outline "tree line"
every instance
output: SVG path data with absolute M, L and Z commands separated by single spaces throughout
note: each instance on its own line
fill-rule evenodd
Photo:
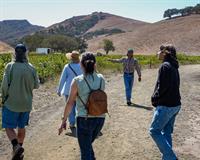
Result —
M 163 17 L 165 18 L 169 18 L 170 19 L 175 16 L 187 16 L 193 14 L 200 14 L 200 4 L 195 5 L 197 6 L 189 6 L 182 9 L 173 8 L 171 9 L 167 9 L 164 13 Z
M 66 53 L 75 50 L 79 51 L 81 53 L 85 52 L 88 46 L 88 45 L 85 39 L 80 37 L 71 37 L 64 35 L 48 35 L 36 34 L 32 34 L 34 35 L 29 35 L 24 37 L 19 41 L 24 44 L 28 47 L 29 51 L 34 52 L 36 51 L 36 48 L 50 48 L 54 50 L 56 52 Z M 112 41 L 108 39 L 104 39 L 103 42 L 103 48 L 107 55 L 109 51 L 114 51 L 115 49 L 114 45 Z
M 27 48 L 28 46 L 29 51 L 36 51 L 36 48 L 50 48 L 54 50 L 56 52 L 60 52 L 64 53 L 74 51 L 72 50 L 77 50 L 82 53 L 86 50 L 88 46 L 85 40 L 86 39 L 81 38 L 65 36 L 66 35 L 49 35 L 36 34 L 32 35 L 26 36 L 20 40 L 22 44 L 23 43 L 26 44 Z

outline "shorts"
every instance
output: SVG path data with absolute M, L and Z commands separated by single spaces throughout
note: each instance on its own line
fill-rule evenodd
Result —
M 27 126 L 29 122 L 29 118 L 30 112 L 14 112 L 8 109 L 7 107 L 3 106 L 2 111 L 2 128 L 13 128 L 13 129 L 18 127 L 19 128 L 25 128 L 25 126 Z

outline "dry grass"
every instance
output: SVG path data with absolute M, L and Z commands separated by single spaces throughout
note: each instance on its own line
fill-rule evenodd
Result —
M 88 50 L 95 52 L 98 50 L 101 51 L 102 46 L 101 48 L 100 44 L 104 38 L 107 38 L 112 40 L 116 49 L 115 53 L 121 54 L 126 53 L 127 48 L 131 47 L 135 49 L 136 53 L 141 54 L 155 54 L 162 43 L 170 43 L 176 46 L 178 51 L 183 53 L 195 55 L 200 55 L 200 43 L 199 39 L 200 31 L 200 15 L 191 15 L 193 16 L 181 17 L 169 20 L 165 20 L 161 21 L 151 24 L 146 24 L 140 27 L 132 28 L 132 31 L 120 34 L 113 35 L 105 37 L 99 37 L 93 39 L 88 41 L 89 46 Z
M 12 52 L 13 50 L 13 48 L 7 44 L 3 42 L 0 41 L 0 54 L 7 53 L 8 52 Z

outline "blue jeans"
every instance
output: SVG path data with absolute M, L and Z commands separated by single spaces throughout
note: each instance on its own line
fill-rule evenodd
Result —
M 179 111 L 181 106 L 171 107 L 161 106 L 157 106 L 155 110 L 152 122 L 150 128 L 150 134 L 158 147 L 163 156 L 162 157 L 163 160 L 176 160 L 177 158 L 175 154 L 172 149 L 172 138 L 171 133 L 172 135 L 173 131 L 176 115 L 177 115 Z
M 104 124 L 105 118 L 90 118 L 78 117 L 77 120 L 77 136 L 80 149 L 81 153 L 81 160 L 95 160 L 95 157 L 93 149 L 92 144 L 98 135 L 102 128 Z
M 74 104 L 68 118 L 70 125 L 73 126 L 75 125 L 75 115 L 76 115 L 75 111 L 76 103 L 74 103 Z M 67 102 L 68 97 L 69 96 L 65 96 Z
M 129 74 L 125 73 L 124 74 L 123 78 L 124 77 L 125 90 L 126 94 L 126 98 L 127 102 L 130 102 L 131 101 L 132 91 L 133 86 L 134 78 L 133 74 Z

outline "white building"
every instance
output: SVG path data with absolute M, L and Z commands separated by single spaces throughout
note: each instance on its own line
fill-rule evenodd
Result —
M 41 54 L 48 54 L 52 52 L 52 49 L 50 48 L 36 48 L 36 53 Z

